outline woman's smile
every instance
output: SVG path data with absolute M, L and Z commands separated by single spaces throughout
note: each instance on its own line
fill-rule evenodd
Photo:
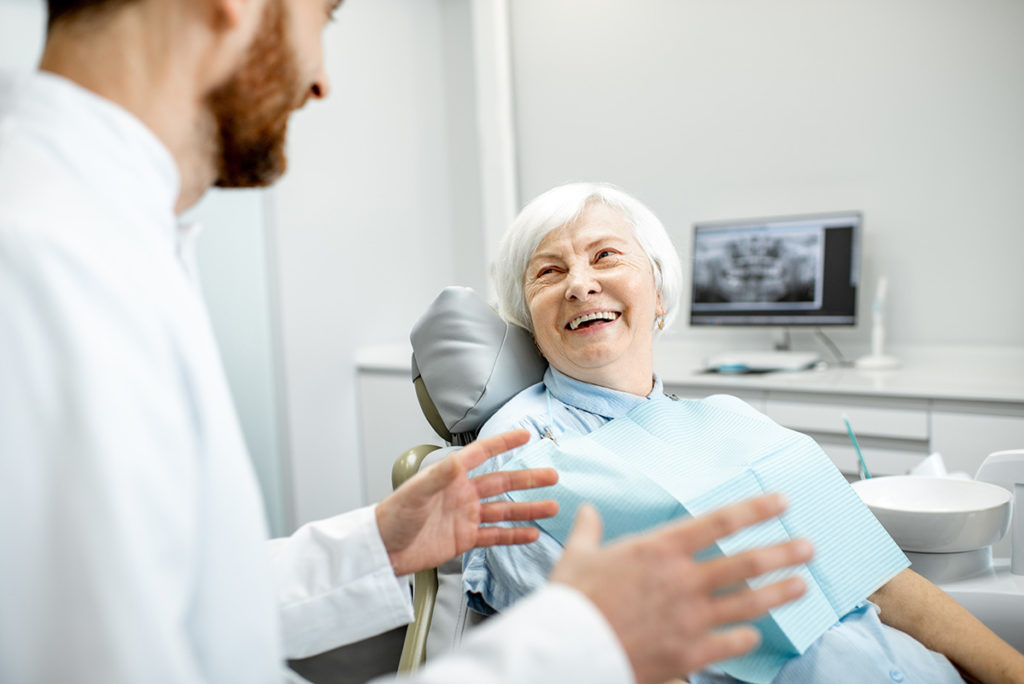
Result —
M 584 332 L 605 326 L 614 322 L 621 316 L 620 312 L 604 310 L 593 310 L 574 316 L 565 326 L 568 330 L 573 331 Z
M 652 346 L 655 317 L 662 313 L 650 261 L 633 234 L 632 227 L 619 212 L 602 203 L 594 203 L 587 206 L 577 219 L 548 233 L 537 247 L 527 267 L 523 285 L 537 345 L 550 364 L 567 375 L 595 384 L 645 394 L 650 391 L 653 372 Z

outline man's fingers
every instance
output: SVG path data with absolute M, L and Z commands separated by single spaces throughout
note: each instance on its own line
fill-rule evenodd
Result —
M 756 589 L 745 589 L 737 593 L 717 598 L 713 600 L 709 617 L 712 625 L 721 625 L 745 621 L 761 615 L 771 609 L 800 597 L 806 590 L 806 583 L 800 577 L 793 577 Z
M 694 553 L 708 546 L 717 540 L 755 523 L 775 517 L 785 510 L 787 503 L 781 494 L 768 494 L 735 504 L 666 528 L 657 534 L 668 536 L 673 541 L 674 545 L 690 553 Z
M 577 511 L 575 522 L 565 545 L 566 552 L 577 550 L 593 550 L 598 548 L 601 544 L 603 525 L 599 514 L 595 508 L 588 504 L 582 504 Z
M 475 441 L 455 454 L 467 471 L 477 467 L 488 459 L 501 453 L 525 444 L 529 440 L 530 434 L 526 429 L 518 429 Z
M 712 663 L 741 655 L 748 652 L 760 643 L 760 635 L 756 628 L 748 626 L 743 626 L 709 633 L 690 653 L 694 661 L 694 670 L 699 670 Z
M 447 487 L 456 477 L 460 471 L 459 465 L 451 455 L 421 471 L 399 489 L 409 489 L 408 485 L 421 496 L 431 496 Z
M 472 481 L 481 499 L 492 497 L 510 491 L 536 488 L 550 486 L 558 482 L 558 472 L 552 468 L 537 468 L 512 471 L 500 471 L 476 477 Z
M 813 546 L 805 540 L 795 540 L 769 547 L 753 549 L 734 556 L 719 557 L 702 564 L 698 588 L 703 591 L 708 591 L 734 584 L 743 580 L 759 576 L 771 571 L 805 562 L 813 557 Z
M 459 474 L 473 469 L 488 459 L 507 450 L 524 444 L 529 438 L 529 431 L 521 429 L 503 433 L 492 437 L 476 441 L 423 471 L 418 477 L 421 486 L 426 488 L 428 494 L 440 491 L 450 484 Z M 500 477 L 488 487 L 494 490 L 490 495 L 480 492 L 479 497 L 485 498 L 514 489 L 521 489 L 544 486 L 555 482 L 548 482 L 550 476 L 547 472 L 537 473 L 527 470 L 527 474 L 508 480 L 504 489 L 501 488 L 502 481 Z M 538 484 L 522 484 L 514 486 L 517 482 L 523 481 L 528 482 L 532 477 Z M 483 476 L 475 481 L 483 480 L 487 484 L 489 476 Z M 546 471 L 552 469 L 539 469 Z
M 489 503 L 481 505 L 481 523 L 492 523 L 504 521 L 522 521 L 554 517 L 558 512 L 559 507 L 557 502 L 549 500 L 544 501 L 516 503 L 503 501 Z
M 538 539 L 540 531 L 535 527 L 481 527 L 475 543 L 475 547 L 484 547 L 498 545 L 514 545 L 530 543 Z

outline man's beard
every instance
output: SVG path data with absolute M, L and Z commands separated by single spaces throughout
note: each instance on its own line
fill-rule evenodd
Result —
M 232 77 L 208 96 L 207 104 L 217 124 L 216 156 L 217 174 L 215 184 L 220 187 L 256 187 L 269 185 L 284 173 L 286 166 L 285 143 L 287 123 L 291 112 L 302 104 L 301 94 L 295 90 L 300 81 L 294 53 L 289 49 L 287 20 L 283 0 L 268 0 L 259 30 L 248 50 L 246 61 Z

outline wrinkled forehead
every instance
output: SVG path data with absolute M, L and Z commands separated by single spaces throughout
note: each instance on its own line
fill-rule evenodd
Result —
M 621 211 L 600 201 L 591 201 L 575 216 L 568 221 L 554 227 L 541 237 L 530 259 L 530 263 L 548 256 L 556 256 L 567 251 L 584 251 L 602 242 L 612 240 L 640 248 L 632 223 Z

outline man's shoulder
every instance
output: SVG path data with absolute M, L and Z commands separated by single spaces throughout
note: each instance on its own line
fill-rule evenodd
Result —
M 100 220 L 109 213 L 90 190 L 86 180 L 69 172 L 61 160 L 61 141 L 49 137 L 42 132 L 0 113 L 0 232 L 31 229 L 35 233 L 52 232 L 56 229 L 66 230 L 69 225 L 87 223 L 92 218 Z

